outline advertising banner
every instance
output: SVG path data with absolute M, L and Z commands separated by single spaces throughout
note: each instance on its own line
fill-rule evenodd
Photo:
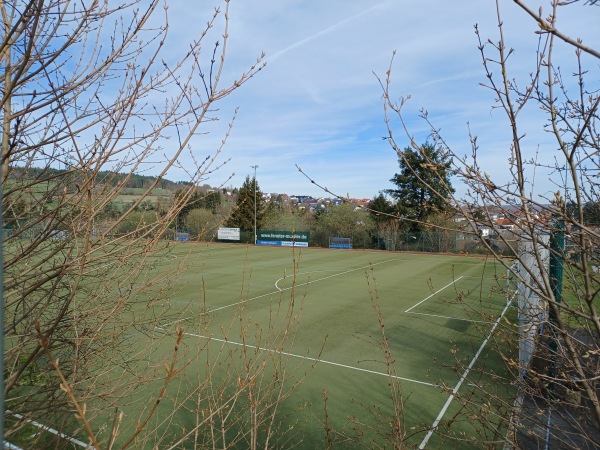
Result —
M 240 239 L 240 228 L 228 228 L 222 227 L 218 229 L 218 236 L 217 236 L 219 240 L 234 240 L 239 241 Z
M 260 230 L 257 233 L 257 244 L 262 245 L 282 246 L 307 247 L 310 236 L 310 231 L 294 231 L 296 232 L 286 231 Z

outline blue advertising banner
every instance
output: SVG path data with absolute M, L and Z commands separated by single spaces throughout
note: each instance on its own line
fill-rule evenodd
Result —
M 297 231 L 293 232 L 287 231 L 259 230 L 257 233 L 257 244 L 262 245 L 278 246 L 301 247 L 308 247 L 308 243 L 310 236 L 310 232 L 306 231 Z

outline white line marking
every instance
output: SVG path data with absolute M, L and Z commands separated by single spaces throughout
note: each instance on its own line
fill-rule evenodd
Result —
M 220 307 L 216 308 L 210 310 L 211 313 L 234 306 L 242 304 L 258 299 L 278 293 L 303 286 L 321 281 L 330 278 L 338 276 L 355 271 L 360 270 L 374 266 L 380 264 L 386 263 L 395 260 L 391 259 L 375 263 L 354 269 L 349 270 L 332 275 L 316 280 L 309 281 L 304 283 L 298 284 L 272 292 L 268 293 L 252 298 Z
M 242 304 L 258 299 L 272 295 L 281 291 L 273 291 L 275 292 L 270 292 L 256 297 L 245 300 L 220 307 L 208 310 L 211 313 L 224 309 L 241 304 Z
M 92 445 L 86 443 L 71 436 L 65 434 L 61 432 L 50 427 L 35 421 L 29 419 L 25 417 L 20 414 L 11 412 L 10 410 L 5 411 L 20 420 L 24 420 L 26 422 L 36 427 L 53 434 L 66 440 L 70 442 L 75 445 L 82 447 L 85 449 L 91 449 Z
M 414 312 L 410 312 L 408 313 L 413 314 L 443 318 L 460 321 L 464 321 L 474 323 L 488 323 L 485 321 L 477 320 L 460 318 L 449 316 L 433 314 Z
M 482 344 L 458 382 L 452 391 L 452 393 L 441 410 L 419 447 L 419 449 L 424 449 L 427 443 L 437 428 L 446 411 L 456 395 L 462 384 L 465 380 L 476 361 L 494 332 L 501 319 L 503 318 L 511 303 L 509 300 L 501 314 L 495 322 L 490 332 Z
M 167 327 L 174 324 L 191 319 L 193 317 L 185 317 L 187 318 L 183 318 L 170 322 L 159 327 L 154 327 L 156 328 L 160 328 Z
M 316 358 L 313 358 L 296 354 L 255 346 L 248 344 L 244 344 L 228 340 L 211 337 L 190 333 L 183 333 L 186 335 L 224 343 L 233 345 L 242 346 L 259 350 L 283 355 L 320 363 L 327 364 L 335 366 L 359 371 L 383 376 L 424 385 L 433 387 L 437 387 L 435 384 L 411 379 L 376 371 L 361 368 Z M 161 326 L 156 328 L 166 331 Z
M 291 275 L 289 276 L 287 276 L 279 278 L 275 283 L 275 287 L 280 293 L 283 289 L 278 287 L 279 282 L 287 278 L 289 278 L 293 276 Z M 306 272 L 298 273 L 296 276 L 314 273 L 318 273 L 327 272 L 327 271 L 310 271 Z M 330 271 L 328 271 L 328 272 L 332 272 Z
M 460 280 L 464 276 L 460 276 L 460 277 L 454 280 L 450 283 L 440 289 L 429 296 L 422 300 L 405 311 L 405 313 L 407 313 L 424 302 L 440 292 L 455 283 Z

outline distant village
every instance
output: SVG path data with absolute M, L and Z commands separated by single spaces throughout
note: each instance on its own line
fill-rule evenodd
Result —
M 294 205 L 299 210 L 304 210 L 312 212 L 320 211 L 326 211 L 331 206 L 338 206 L 345 202 L 356 205 L 357 208 L 367 207 L 371 199 L 367 198 L 348 198 L 343 200 L 339 198 L 322 197 L 316 198 L 309 195 L 290 195 L 283 193 L 263 193 L 262 199 L 267 202 L 286 204 Z M 236 194 L 236 190 L 226 189 L 224 192 L 227 196 L 232 197 Z

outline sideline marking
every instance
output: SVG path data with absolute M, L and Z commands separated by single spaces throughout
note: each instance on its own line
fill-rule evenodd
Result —
M 507 302 L 505 307 L 501 314 L 495 322 L 490 332 L 483 342 L 463 374 L 454 388 L 450 396 L 443 407 L 426 435 L 420 445 L 419 449 L 424 449 L 432 435 L 436 431 L 439 424 L 450 404 L 452 402 L 476 361 L 494 332 L 501 319 L 502 319 L 512 302 L 512 300 Z
M 248 344 L 244 344 L 228 340 L 205 336 L 192 333 L 182 333 L 185 335 L 196 337 L 228 344 L 247 347 L 267 352 L 280 354 L 283 355 L 326 364 L 359 371 L 383 376 L 424 385 L 434 387 L 438 387 L 436 384 L 430 383 L 402 377 L 385 373 L 357 367 L 334 362 L 316 358 L 309 357 L 282 351 L 260 347 Z M 161 327 L 156 327 L 162 331 L 167 332 Z
M 396 260 L 397 259 L 391 259 L 371 264 L 361 267 L 354 269 L 349 270 L 332 275 L 316 280 L 309 281 L 304 283 L 294 285 L 286 288 L 280 289 L 277 291 L 270 292 L 256 297 L 234 303 L 209 310 L 208 312 L 212 313 L 217 311 L 249 302 L 258 299 L 295 288 L 296 288 L 324 280 L 330 278 L 366 268 Z
M 461 276 L 459 277 L 437 291 L 427 297 L 411 307 L 404 312 L 407 313 L 424 302 L 440 292 L 458 281 L 464 277 L 465 276 Z
M 91 443 L 89 444 L 61 432 L 48 426 L 33 420 L 27 418 L 18 413 L 14 413 L 9 410 L 5 411 L 20 420 L 22 420 L 36 427 L 53 434 L 72 443 L 73 444 L 84 448 L 85 449 L 91 449 L 92 447 Z

